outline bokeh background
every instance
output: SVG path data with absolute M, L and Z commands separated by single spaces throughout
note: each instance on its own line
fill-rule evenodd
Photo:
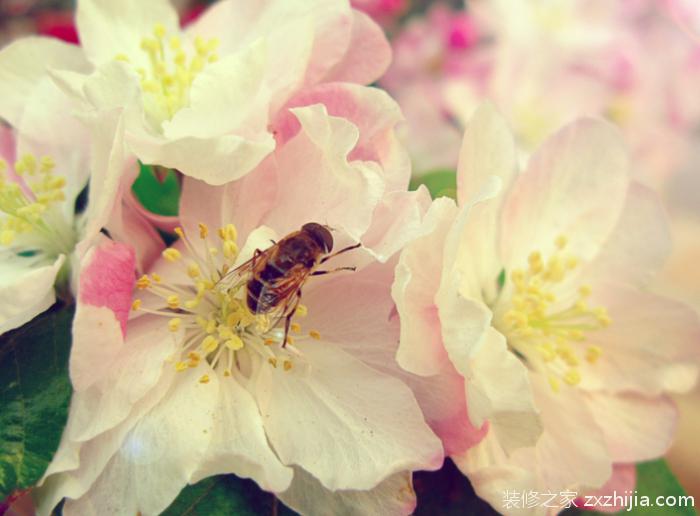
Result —
M 449 191 L 463 125 L 476 104 L 490 97 L 509 119 L 523 148 L 531 150 L 550 132 L 578 115 L 604 116 L 620 126 L 632 152 L 636 176 L 660 194 L 669 214 L 675 249 L 655 287 L 700 309 L 700 0 L 474 0 L 467 2 L 441 0 L 353 0 L 353 4 L 375 18 L 385 29 L 394 47 L 394 63 L 379 86 L 387 89 L 400 103 L 408 119 L 402 133 L 412 158 L 416 181 L 443 183 Z M 66 0 L 0 0 L 0 46 L 26 34 L 43 34 L 74 42 L 78 41 L 73 23 L 74 2 Z M 666 458 L 688 493 L 700 498 L 700 388 L 676 399 L 681 415 L 676 441 Z M 185 23 L 197 17 L 209 1 L 173 0 Z

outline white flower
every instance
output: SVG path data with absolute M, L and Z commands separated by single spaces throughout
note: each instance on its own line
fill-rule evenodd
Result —
M 56 51 L 39 39 L 22 40 L 14 44 L 17 59 L 31 52 L 40 58 L 33 68 L 45 66 L 59 85 L 75 100 L 82 118 L 116 111 L 123 118 L 126 148 L 145 163 L 166 166 L 213 184 L 221 184 L 248 173 L 275 148 L 275 116 L 296 96 L 326 82 L 370 83 L 377 78 L 388 64 L 390 49 L 380 30 L 366 15 L 352 10 L 346 1 L 279 0 L 252 4 L 243 0 L 225 0 L 215 4 L 185 30 L 179 28 L 176 10 L 165 0 L 80 0 L 77 7 L 77 24 L 85 62 L 76 68 L 50 62 L 49 54 L 40 54 L 34 47 L 42 44 L 44 53 Z M 25 66 L 13 59 L 14 78 L 3 88 L 14 88 L 24 81 Z
M 477 493 L 499 509 L 504 490 L 560 491 L 566 489 L 586 490 L 629 479 L 629 464 L 658 457 L 670 446 L 676 413 L 665 393 L 686 391 L 694 384 L 698 371 L 697 341 L 700 331 L 697 316 L 685 306 L 646 291 L 650 276 L 659 268 L 668 251 L 668 234 L 658 202 L 648 189 L 629 181 L 627 156 L 617 132 L 606 122 L 586 119 L 569 125 L 546 142 L 530 159 L 525 170 L 519 174 L 513 137 L 501 117 L 488 105 L 479 109 L 465 132 L 458 173 L 458 207 L 446 199 L 435 201 L 426 217 L 425 234 L 403 250 L 393 291 L 402 323 L 401 344 L 396 358 L 407 370 L 438 379 L 455 377 L 454 399 L 468 412 L 469 421 L 460 420 L 462 427 L 481 429 L 462 434 L 434 424 L 453 460 L 470 479 Z

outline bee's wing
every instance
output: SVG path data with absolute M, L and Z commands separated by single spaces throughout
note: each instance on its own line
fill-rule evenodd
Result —
M 290 272 L 270 286 L 264 286 L 260 294 L 258 303 L 259 309 L 258 313 L 262 312 L 266 313 L 272 322 L 271 326 L 275 326 L 280 320 L 288 315 L 296 306 L 298 302 L 298 298 L 297 294 L 300 288 L 306 280 L 310 271 L 299 264 L 293 268 Z M 275 301 L 268 304 L 264 303 L 267 298 Z
M 258 253 L 245 262 L 241 264 L 237 267 L 228 271 L 221 277 L 217 283 L 217 287 L 223 290 L 229 290 L 243 285 L 249 280 L 253 273 L 255 264 L 262 260 L 269 250 Z

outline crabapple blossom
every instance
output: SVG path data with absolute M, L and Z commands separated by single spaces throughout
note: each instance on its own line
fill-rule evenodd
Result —
M 111 168 L 120 170 L 118 175 L 133 175 L 127 161 L 115 155 L 111 160 L 104 159 L 114 146 L 111 133 L 104 137 L 104 131 L 95 131 L 91 140 L 84 126 L 72 117 L 70 103 L 33 59 L 34 55 L 24 54 L 21 61 L 27 82 L 18 89 L 10 91 L 0 102 L 0 114 L 12 127 L 0 127 L 0 263 L 2 268 L 0 286 L 0 333 L 20 326 L 52 305 L 55 299 L 54 285 L 61 295 L 66 295 L 75 286 L 74 263 L 84 248 L 103 226 L 109 226 L 117 237 L 126 234 L 145 243 L 142 249 L 143 259 L 153 255 L 157 235 L 133 209 L 123 205 L 116 195 L 100 196 L 99 180 Z M 76 51 L 58 42 L 37 39 L 35 51 L 47 50 L 51 64 L 69 66 L 76 63 Z M 12 67 L 5 67 L 7 60 L 17 56 L 14 49 L 5 49 L 0 54 L 0 82 L 12 81 Z M 76 213 L 76 202 L 93 172 L 93 188 L 87 196 L 87 204 L 80 213 Z
M 254 3 L 237 0 L 223 0 L 213 5 L 184 30 L 179 28 L 176 10 L 165 0 L 140 1 L 80 0 L 77 6 L 76 22 L 82 47 L 70 50 L 76 62 L 67 67 L 55 62 L 58 54 L 68 53 L 67 45 L 51 45 L 43 38 L 30 38 L 14 42 L 11 80 L 1 85 L 3 91 L 16 88 L 28 80 L 24 72 L 42 69 L 76 102 L 76 112 L 83 118 L 106 113 L 118 115 L 123 126 L 125 145 L 141 162 L 169 167 L 213 184 L 221 184 L 246 174 L 274 149 L 277 130 L 272 120 L 296 96 L 322 83 L 369 83 L 377 79 L 388 65 L 391 50 L 380 28 L 366 14 L 353 10 L 347 1 L 302 1 L 276 0 Z M 18 61 L 29 54 L 38 59 L 30 66 Z
M 297 511 L 314 514 L 321 507 L 348 514 L 408 514 L 416 507 L 410 471 L 439 468 L 443 458 L 440 442 L 432 433 L 410 388 L 389 370 L 399 333 L 390 292 L 395 260 L 386 261 L 417 231 L 428 200 L 425 191 L 405 192 L 406 170 L 390 165 L 406 161 L 392 156 L 395 140 L 386 137 L 395 124 L 397 112 L 373 119 L 374 110 L 393 106 L 384 94 L 354 110 L 350 90 L 333 91 L 338 102 L 293 108 L 280 136 L 284 142 L 249 175 L 219 187 L 188 177 L 184 180 L 177 242 L 136 280 L 134 274 L 134 251 L 130 246 L 105 239 L 91 248 L 82 261 L 70 370 L 75 391 L 61 445 L 37 492 L 40 514 L 46 514 L 65 496 L 64 514 L 157 514 L 165 509 L 185 485 L 212 475 L 230 473 L 251 478 Z M 340 271 L 308 279 L 302 286 L 303 292 L 286 346 L 282 345 L 284 330 L 277 318 L 247 310 L 245 278 L 236 276 L 238 266 L 309 221 L 333 227 L 334 250 L 360 240 L 364 246 L 330 260 L 323 269 L 355 267 L 356 272 Z M 351 109 L 347 119 L 328 114 Z
M 480 429 L 482 439 L 477 445 L 455 439 L 454 432 L 441 432 L 447 452 L 470 480 L 479 495 L 498 508 L 505 490 L 559 491 L 572 488 L 580 492 L 629 482 L 632 464 L 664 455 L 675 427 L 676 409 L 666 394 L 690 390 L 697 378 L 699 325 L 696 313 L 684 305 L 651 293 L 646 287 L 668 253 L 669 236 L 659 202 L 650 190 L 630 180 L 626 151 L 617 132 L 606 122 L 585 118 L 566 127 L 545 142 L 528 161 L 525 171 L 518 173 L 517 149 L 505 121 L 487 104 L 478 109 L 464 134 L 458 171 L 458 205 L 447 199 L 435 200 L 426 216 L 423 234 L 402 250 L 392 291 L 401 320 L 401 340 L 396 360 L 407 370 L 433 379 L 448 375 L 462 378 L 464 389 L 453 397 L 466 405 L 472 426 Z M 546 510 L 540 506 L 525 511 Z

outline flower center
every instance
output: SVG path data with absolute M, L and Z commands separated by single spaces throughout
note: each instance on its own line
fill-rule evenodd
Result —
M 275 318 L 267 314 L 252 314 L 246 303 L 246 289 L 250 274 L 238 274 L 232 269 L 238 255 L 237 232 L 233 223 L 217 230 L 218 238 L 213 243 L 207 225 L 199 223 L 199 237 L 203 242 L 204 252 L 197 251 L 194 244 L 180 227 L 175 230 L 188 252 L 184 255 L 176 248 L 169 248 L 163 251 L 164 260 L 182 269 L 188 279 L 178 283 L 166 283 L 158 274 L 144 275 L 136 283 L 137 290 L 146 291 L 157 296 L 160 309 L 146 308 L 140 298 L 133 300 L 132 309 L 166 317 L 168 329 L 174 333 L 183 332 L 180 357 L 175 364 L 176 371 L 184 371 L 198 366 L 204 359 L 217 371 L 228 377 L 238 374 L 246 376 L 256 364 L 266 364 L 289 372 L 303 356 L 295 344 L 307 336 L 288 336 L 286 346 L 282 347 L 284 332 L 282 325 L 284 318 Z M 301 334 L 301 325 L 296 322 L 290 325 L 292 333 Z M 225 289 L 219 281 L 230 273 L 234 279 L 232 283 L 227 280 Z M 307 313 L 306 307 L 299 304 L 296 314 L 302 317 Z M 320 339 L 319 331 L 312 330 L 306 335 L 313 339 Z M 208 375 L 203 375 L 199 381 L 206 384 L 209 380 Z
M 18 177 L 16 180 L 7 176 L 7 163 L 0 158 L 0 211 L 6 215 L 0 221 L 0 245 L 10 248 L 14 253 L 44 253 L 52 255 L 71 252 L 76 235 L 60 209 L 65 199 L 65 178 L 54 173 L 55 162 L 51 157 L 45 156 L 39 159 L 30 154 L 25 154 L 13 166 Z
M 188 53 L 183 49 L 180 37 L 176 35 L 168 37 L 164 25 L 158 24 L 154 27 L 153 36 L 144 37 L 141 41 L 141 49 L 148 56 L 149 68 L 139 67 L 137 71 L 141 78 L 145 110 L 158 124 L 163 121 L 172 119 L 176 112 L 189 104 L 189 94 L 192 83 L 198 74 L 204 69 L 207 63 L 218 61 L 217 48 L 220 42 L 215 38 L 205 40 L 198 36 L 194 39 L 194 55 L 188 58 Z M 130 62 L 129 57 L 124 54 L 118 54 L 115 59 Z
M 517 269 L 512 271 L 511 278 L 514 290 L 508 309 L 503 315 L 500 325 L 507 337 L 510 348 L 533 369 L 546 373 L 552 390 L 558 392 L 562 381 L 571 386 L 577 385 L 581 379 L 578 367 L 583 359 L 592 364 L 598 360 L 603 350 L 598 346 L 587 342 L 590 333 L 608 326 L 612 322 L 604 307 L 589 307 L 586 300 L 592 292 L 589 285 L 580 285 L 572 303 L 560 302 L 555 295 L 556 285 L 562 283 L 578 266 L 578 258 L 565 252 L 567 237 L 561 236 L 555 240 L 556 250 L 545 263 L 540 252 L 530 253 L 528 270 Z

